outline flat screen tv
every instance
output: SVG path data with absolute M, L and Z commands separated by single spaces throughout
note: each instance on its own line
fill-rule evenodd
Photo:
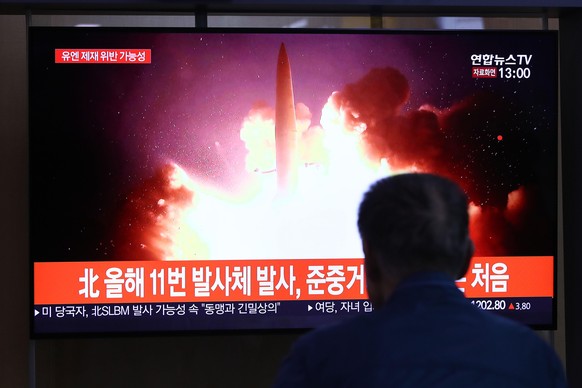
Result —
M 538 329 L 555 327 L 555 272 L 557 245 L 557 169 L 558 103 L 557 34 L 550 31 L 483 31 L 427 32 L 300 30 L 89 28 L 29 28 L 30 149 L 30 248 L 33 283 L 32 336 L 189 332 L 224 330 L 267 330 L 312 328 L 373 310 L 366 298 L 362 253 L 355 217 L 363 191 L 379 177 L 410 171 L 435 172 L 460 183 L 470 199 L 471 233 L 477 249 L 467 276 L 456 283 L 473 304 Z

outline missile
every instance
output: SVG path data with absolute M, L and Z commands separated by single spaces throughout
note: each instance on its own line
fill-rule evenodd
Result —
M 286 51 L 284 44 L 281 44 L 278 57 L 276 80 L 275 132 L 276 154 L 277 185 L 280 192 L 289 192 L 293 190 L 297 184 L 298 168 L 298 133 L 296 125 L 296 117 L 290 63 Z

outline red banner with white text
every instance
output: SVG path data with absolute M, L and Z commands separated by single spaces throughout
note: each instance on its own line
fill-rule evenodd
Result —
M 79 304 L 208 301 L 239 301 L 332 300 L 367 299 L 363 259 L 292 259 L 286 260 L 218 260 L 196 261 L 66 262 L 34 262 L 34 304 Z M 457 286 L 470 298 L 541 297 L 554 297 L 554 261 L 552 256 L 536 256 L 532 257 L 478 257 L 473 259 L 466 277 L 457 281 Z

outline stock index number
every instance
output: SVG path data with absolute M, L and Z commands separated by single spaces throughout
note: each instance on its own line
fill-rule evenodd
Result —
M 505 310 L 506 308 L 506 302 L 503 300 L 474 300 L 470 302 L 472 304 L 483 310 Z

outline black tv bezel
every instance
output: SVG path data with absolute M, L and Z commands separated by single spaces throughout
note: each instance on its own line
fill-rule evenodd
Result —
M 45 27 L 29 26 L 27 37 L 28 69 L 28 80 L 32 74 L 30 64 L 33 59 L 30 54 L 34 34 L 39 34 L 44 31 L 81 32 L 93 31 L 108 32 L 126 32 L 137 33 L 146 32 L 165 33 L 238 34 L 242 33 L 255 34 L 308 34 L 343 35 L 347 34 L 370 35 L 423 35 L 427 34 L 442 35 L 465 35 L 469 34 L 484 35 L 504 34 L 517 35 L 553 35 L 556 43 L 555 52 L 555 69 L 559 72 L 558 59 L 558 51 L 559 35 L 558 31 L 542 30 L 428 30 L 421 29 L 403 30 L 354 29 L 274 28 L 249 28 L 235 27 L 231 28 L 195 27 L 190 28 L 186 27 Z M 299 328 L 220 329 L 216 330 L 198 329 L 174 331 L 141 331 L 137 330 L 119 331 L 112 331 L 41 333 L 35 332 L 34 295 L 34 259 L 30 253 L 29 257 L 30 299 L 30 338 L 35 339 L 69 338 L 124 337 L 145 337 L 230 334 L 272 334 L 291 333 L 300 334 L 312 329 L 311 327 Z M 552 306 L 552 322 L 548 324 L 527 324 L 533 330 L 556 330 L 558 323 L 557 311 L 559 297 L 558 293 L 559 231 L 558 223 L 559 213 L 559 208 L 555 208 L 556 222 L 555 228 L 553 262 L 554 267 L 553 280 L 554 294 Z M 556 147 L 555 151 L 557 168 L 561 157 L 558 147 L 559 139 L 559 73 L 555 77 L 555 109 L 557 120 Z M 555 177 L 556 188 L 555 193 L 555 204 L 559 204 L 561 196 L 561 190 L 558 171 Z M 30 81 L 28 87 L 28 118 L 32 116 L 31 103 L 31 97 L 34 86 Z M 29 211 L 29 248 L 32 244 L 32 226 L 33 214 Z M 29 152 L 29 182 L 32 174 L 33 164 L 33 155 Z M 29 119 L 28 138 L 30 151 L 32 130 Z M 29 183 L 29 209 L 32 198 L 33 185 Z

